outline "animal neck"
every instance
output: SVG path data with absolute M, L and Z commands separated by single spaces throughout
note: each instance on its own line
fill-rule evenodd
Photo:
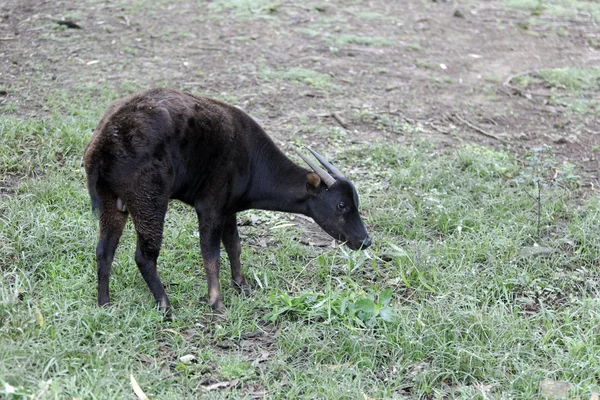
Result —
M 306 189 L 307 175 L 309 171 L 298 166 L 289 159 L 271 142 L 266 145 L 271 147 L 257 154 L 252 182 L 247 198 L 247 208 L 259 209 L 307 214 L 308 210 L 306 203 L 309 196 Z M 260 157 L 261 153 L 270 155 L 270 157 Z

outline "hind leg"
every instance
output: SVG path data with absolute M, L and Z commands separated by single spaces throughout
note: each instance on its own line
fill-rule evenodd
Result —
M 214 201 L 210 201 L 206 207 L 200 203 L 195 206 L 199 221 L 200 241 L 200 246 L 208 288 L 208 300 L 211 307 L 217 311 L 224 311 L 225 307 L 221 297 L 219 277 L 220 273 L 220 244 L 223 232 L 225 219 L 213 210 Z
M 106 305 L 110 302 L 109 287 L 110 270 L 118 244 L 128 217 L 128 213 L 118 211 L 116 203 L 118 199 L 113 195 L 106 195 L 101 197 L 101 201 L 103 205 L 99 218 L 100 231 L 98 243 L 96 249 L 98 289 L 97 295 L 98 305 L 102 306 Z
M 131 214 L 137 233 L 137 245 L 135 259 L 137 265 L 145 281 L 160 309 L 169 319 L 171 315 L 171 305 L 159 276 L 157 268 L 157 261 L 160 251 L 162 240 L 164 220 L 168 205 L 168 199 L 161 201 L 155 198 L 150 202 L 138 203 L 135 208 L 130 209 Z
M 244 292 L 249 292 L 250 287 L 247 283 L 242 271 L 240 258 L 241 252 L 241 245 L 237 227 L 236 216 L 237 215 L 233 214 L 227 218 L 225 223 L 222 235 L 222 241 L 229 258 L 231 267 L 232 280 L 235 285 Z

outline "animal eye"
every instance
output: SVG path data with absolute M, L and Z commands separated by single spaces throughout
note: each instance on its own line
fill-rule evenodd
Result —
M 338 210 L 343 211 L 346 207 L 344 202 L 339 202 L 337 206 Z

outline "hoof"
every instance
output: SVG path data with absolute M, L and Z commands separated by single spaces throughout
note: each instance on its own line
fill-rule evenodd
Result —
M 215 301 L 211 303 L 209 298 L 209 302 L 210 306 L 216 313 L 223 314 L 227 311 L 227 308 L 225 308 L 225 305 L 221 299 L 220 295 Z
M 170 307 L 166 309 L 159 308 L 163 316 L 163 320 L 167 322 L 171 322 L 173 319 L 173 311 L 171 307 Z
M 220 296 L 215 300 L 216 301 L 211 302 L 209 297 L 207 296 L 202 296 L 199 301 L 203 302 L 208 303 L 213 311 L 217 312 L 218 313 L 223 313 L 227 310 Z
M 159 310 L 163 315 L 164 320 L 168 321 L 172 321 L 173 310 L 169 300 L 167 299 L 169 298 L 164 298 L 156 302 Z
M 110 304 L 110 296 L 107 294 L 98 294 L 97 301 L 98 307 L 108 307 Z
M 216 312 L 220 314 L 224 314 L 227 310 L 224 304 L 221 299 L 219 299 L 213 304 L 211 304 L 211 308 Z

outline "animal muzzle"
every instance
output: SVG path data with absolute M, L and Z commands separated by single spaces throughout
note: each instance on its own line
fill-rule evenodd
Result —
M 348 247 L 353 250 L 358 250 L 362 249 L 363 250 L 368 248 L 372 243 L 371 239 L 369 235 L 368 235 L 361 241 L 348 241 L 347 244 Z

